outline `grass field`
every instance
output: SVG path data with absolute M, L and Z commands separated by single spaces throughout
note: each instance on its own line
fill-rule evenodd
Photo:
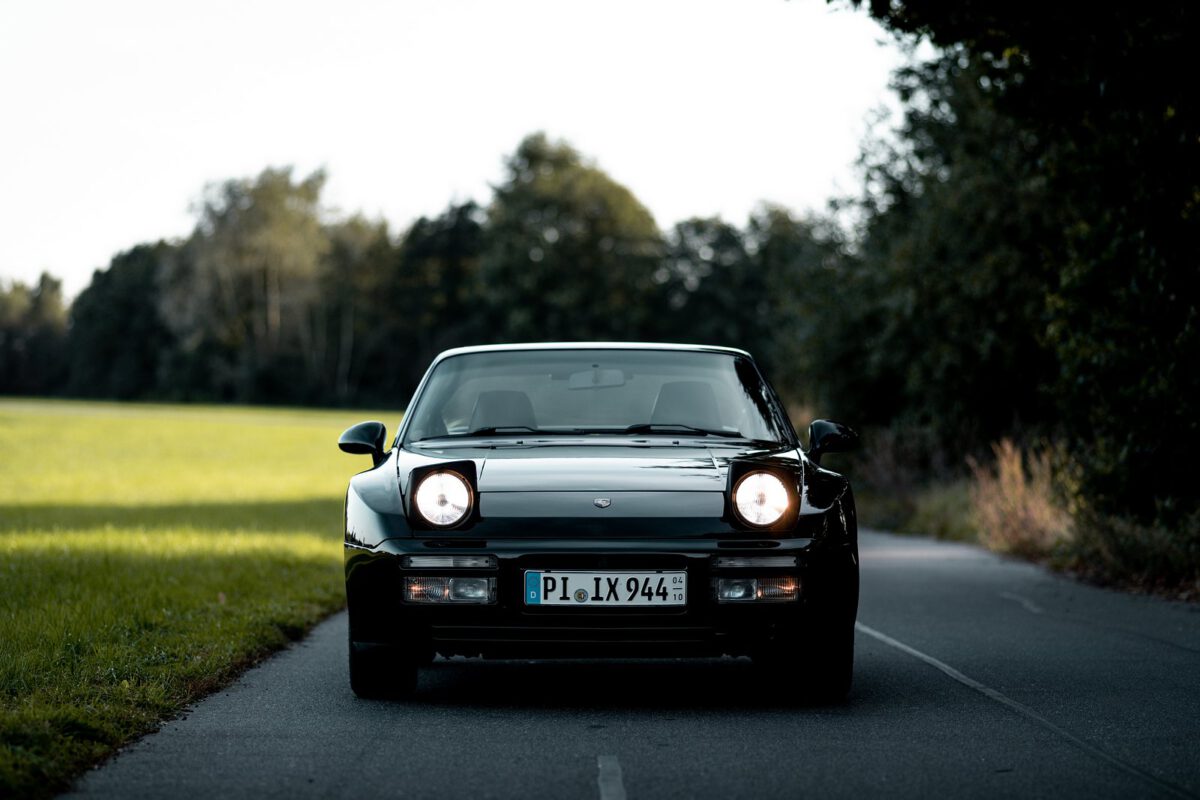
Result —
M 0 796 L 47 796 L 63 788 L 86 767 L 228 679 L 253 660 L 281 646 L 343 603 L 341 572 L 341 506 L 347 478 L 370 462 L 338 452 L 335 441 L 343 427 L 373 417 L 395 426 L 400 413 L 14 400 L 0 400 Z

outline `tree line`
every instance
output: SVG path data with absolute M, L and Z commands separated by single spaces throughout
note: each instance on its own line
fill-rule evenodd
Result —
M 832 227 L 767 206 L 742 229 L 717 219 L 690 219 L 664 232 L 634 195 L 566 143 L 538 134 L 527 137 L 506 161 L 505 176 L 486 209 L 472 202 L 451 205 L 437 217 L 420 219 L 398 237 L 384 223 L 360 217 L 328 220 L 321 206 L 324 172 L 297 178 L 289 168 L 268 168 L 254 178 L 229 180 L 206 189 L 193 233 L 183 241 L 146 243 L 117 254 L 66 310 L 58 281 L 46 275 L 35 288 L 12 283 L 3 294 L 4 392 L 96 397 L 263 403 L 382 405 L 402 408 L 433 355 L 449 347 L 484 342 L 567 340 L 652 340 L 720 342 L 747 347 L 769 361 L 787 391 L 799 389 L 800 372 L 787 363 L 792 340 L 804 273 L 836 258 L 842 242 Z
M 101 397 L 402 406 L 431 357 L 444 348 L 468 343 L 568 339 L 687 341 L 742 346 L 757 355 L 782 393 L 827 415 L 909 437 L 912 470 L 956 469 L 1001 436 L 1054 441 L 1066 452 L 1057 470 L 1072 509 L 1133 524 L 1192 530 L 1184 549 L 1200 564 L 1200 495 L 1186 466 L 1200 443 L 1200 423 L 1192 408 L 1200 392 L 1200 318 L 1197 296 L 1200 117 L 1189 75 L 1199 13 L 1186 1 L 1147 5 L 1016 4 L 871 1 L 866 9 L 905 42 L 932 41 L 936 55 L 911 61 L 892 77 L 903 113 L 866 140 L 860 161 L 865 188 L 858 197 L 837 198 L 831 213 L 803 216 L 765 205 L 742 225 L 711 218 L 688 219 L 663 230 L 636 197 L 568 144 L 536 133 L 519 144 L 487 204 L 459 203 L 397 235 L 384 224 L 358 216 L 330 221 L 321 208 L 322 173 L 299 177 L 282 167 L 209 187 L 192 234 L 183 241 L 147 243 L 117 255 L 67 310 L 57 281 L 47 276 L 31 287 L 11 283 L 0 292 L 0 391 Z

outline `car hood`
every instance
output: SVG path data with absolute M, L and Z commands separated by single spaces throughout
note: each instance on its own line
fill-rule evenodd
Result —
M 750 535 L 727 519 L 728 479 L 736 464 L 750 462 L 795 472 L 802 483 L 800 515 L 824 513 L 845 487 L 845 478 L 818 468 L 807 468 L 803 454 L 793 446 L 750 442 L 663 440 L 518 442 L 510 440 L 434 441 L 394 449 L 385 463 L 354 477 L 348 497 L 348 519 L 360 517 L 350 512 L 361 505 L 376 513 L 363 518 L 381 530 L 355 529 L 356 541 L 371 542 L 400 535 L 467 536 L 474 540 L 497 538 L 561 538 L 568 529 L 572 535 L 662 538 Z M 479 493 L 478 516 L 468 527 L 435 533 L 422 528 L 410 529 L 409 493 L 415 475 L 444 465 L 469 474 Z
M 475 469 L 480 519 L 472 530 L 485 535 L 538 535 L 540 522 L 559 524 L 569 518 L 574 526 L 591 523 L 598 533 L 610 525 L 613 533 L 637 533 L 622 520 L 676 520 L 676 533 L 711 533 L 723 517 L 730 464 L 737 458 L 789 459 L 796 451 L 777 446 L 767 449 L 752 444 L 714 443 L 636 440 L 626 443 L 609 442 L 497 443 L 486 446 L 460 443 L 419 447 L 407 454 L 413 466 L 399 465 L 402 484 L 410 469 L 471 461 Z M 664 531 L 658 522 L 646 531 Z
M 681 447 L 648 449 L 609 447 L 569 447 L 493 450 L 484 459 L 479 473 L 478 488 L 481 493 L 542 491 L 581 492 L 639 491 L 694 492 L 722 492 L 725 486 L 727 466 L 716 461 L 706 448 Z

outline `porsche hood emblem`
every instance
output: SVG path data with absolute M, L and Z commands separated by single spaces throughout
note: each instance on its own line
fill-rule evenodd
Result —
M 611 506 L 611 500 L 608 498 L 597 498 L 593 500 L 594 507 L 595 506 L 602 509 Z

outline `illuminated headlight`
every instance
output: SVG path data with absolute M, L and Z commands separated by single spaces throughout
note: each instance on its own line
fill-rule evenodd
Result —
M 450 527 L 464 520 L 472 508 L 472 492 L 470 486 L 464 477 L 454 471 L 437 471 L 425 476 L 420 482 L 415 492 L 414 500 L 417 511 L 426 522 L 436 527 Z
M 769 526 L 777 522 L 788 509 L 790 501 L 789 494 L 783 482 L 774 474 L 767 472 L 751 472 L 740 479 L 734 489 L 733 499 L 736 510 L 741 519 L 751 525 L 761 527 Z
M 407 577 L 405 584 L 405 601 L 412 603 L 464 603 L 491 604 L 495 598 L 495 579 L 474 577 Z

